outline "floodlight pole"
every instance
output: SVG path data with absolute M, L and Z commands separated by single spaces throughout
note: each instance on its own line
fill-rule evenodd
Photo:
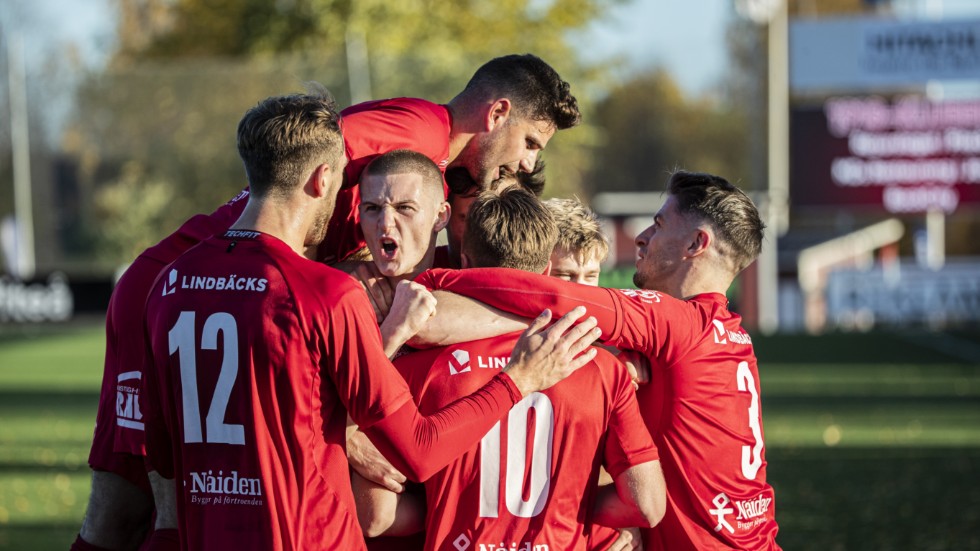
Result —
M 7 40 L 9 93 L 13 175 L 17 245 L 16 265 L 11 268 L 17 277 L 23 280 L 28 280 L 34 277 L 36 267 L 35 258 L 31 173 L 30 168 L 30 152 L 28 110 L 26 88 L 26 73 L 22 40 L 19 32 L 13 31 L 8 36 Z
M 779 329 L 779 312 L 778 308 L 779 288 L 778 239 L 788 231 L 789 141 L 788 23 L 788 6 L 786 0 L 778 0 L 775 4 L 768 22 L 768 197 L 766 206 L 767 240 L 758 260 L 758 321 L 760 332 L 771 335 Z

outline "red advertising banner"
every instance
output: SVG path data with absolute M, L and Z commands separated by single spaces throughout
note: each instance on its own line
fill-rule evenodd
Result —
M 885 210 L 890 213 L 922 212 L 937 209 L 950 213 L 963 205 L 980 205 L 980 100 L 934 102 L 918 97 L 910 97 L 889 101 L 877 96 L 830 98 L 820 107 L 796 107 L 791 111 L 791 200 L 794 206 L 851 206 Z

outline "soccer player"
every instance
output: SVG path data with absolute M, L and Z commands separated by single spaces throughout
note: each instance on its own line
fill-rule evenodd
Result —
M 558 241 L 551 255 L 551 266 L 550 275 L 559 279 L 594 286 L 598 286 L 602 263 L 608 257 L 609 245 L 602 232 L 596 214 L 575 198 L 553 198 L 544 201 L 544 205 L 552 212 L 558 226 Z
M 415 98 L 401 98 L 364 103 L 344 110 L 345 137 L 349 150 L 370 149 L 382 152 L 397 149 L 411 149 L 427 154 L 442 170 L 462 172 L 483 189 L 502 176 L 533 171 L 537 156 L 558 130 L 570 128 L 578 124 L 581 117 L 575 97 L 569 92 L 569 85 L 546 62 L 531 54 L 498 57 L 480 67 L 460 93 L 443 106 Z M 328 237 L 320 249 L 320 258 L 327 262 L 342 260 L 365 245 L 358 224 L 358 187 L 342 189 L 329 229 Z M 351 166 L 347 171 L 358 174 L 373 156 L 351 157 Z M 346 130 L 349 122 L 372 130 L 351 137 Z M 359 181 L 348 176 L 346 186 L 353 186 Z M 406 127 L 418 129 L 415 133 L 404 132 Z M 384 149 L 377 146 L 378 141 L 384 142 Z
M 470 206 L 479 194 L 487 189 L 501 190 L 511 185 L 518 185 L 540 197 L 545 183 L 543 171 L 545 166 L 542 157 L 537 157 L 533 170 L 514 174 L 506 174 L 496 180 L 488 187 L 480 185 L 464 171 L 451 171 L 446 174 L 448 193 L 447 200 L 451 206 L 450 220 L 447 226 L 447 245 L 436 248 L 436 267 L 461 268 L 461 246 L 466 224 L 466 216 Z
M 344 171 L 345 184 L 327 237 L 319 248 L 322 261 L 335 262 L 364 247 L 364 242 L 356 223 L 360 171 L 374 156 L 403 147 L 422 151 L 443 170 L 448 166 L 482 182 L 493 175 L 526 170 L 556 131 L 576 125 L 581 117 L 568 85 L 547 63 L 530 54 L 499 57 L 479 68 L 463 91 L 445 106 L 419 99 L 404 98 L 367 102 L 344 109 L 345 154 L 349 162 Z M 161 269 L 187 249 L 211 235 L 223 232 L 242 212 L 249 196 L 247 190 L 209 216 L 197 215 L 164 240 L 141 254 L 116 285 L 107 317 L 107 347 L 103 383 L 89 463 L 93 470 L 92 491 L 75 550 L 122 549 L 150 522 L 149 485 L 142 464 L 144 441 L 139 394 L 144 345 L 142 328 L 143 306 L 151 284 Z
M 427 549 L 526 549 L 545 545 L 552 549 L 585 549 L 592 522 L 616 526 L 653 526 L 662 516 L 665 493 L 656 450 L 642 422 L 626 369 L 603 351 L 595 361 L 555 387 L 525 398 L 471 450 L 425 482 L 427 498 Z M 462 258 L 465 266 L 500 266 L 546 274 L 558 231 L 548 210 L 532 194 L 515 186 L 498 192 L 484 192 L 473 205 L 467 219 Z M 404 355 L 395 360 L 422 411 L 435 411 L 464 396 L 495 376 L 518 336 L 512 334 Z M 376 512 L 383 520 L 369 517 L 367 524 L 377 531 L 394 522 L 397 507 L 390 494 L 381 494 Z M 595 486 L 600 464 L 605 464 L 617 482 L 597 494 Z
M 338 115 L 323 96 L 300 95 L 269 98 L 247 112 L 239 125 L 238 145 L 252 192 L 244 212 L 225 234 L 204 240 L 167 267 L 152 288 L 146 306 L 146 328 L 151 358 L 143 381 L 148 460 L 171 483 L 176 495 L 182 549 L 252 548 L 269 549 L 364 547 L 356 521 L 343 446 L 347 411 L 391 461 L 415 479 L 426 478 L 464 450 L 524 396 L 549 387 L 591 360 L 595 352 L 578 355 L 598 333 L 593 320 L 570 327 L 581 311 L 539 334 L 548 317 L 543 315 L 517 346 L 510 362 L 500 374 L 468 396 L 426 417 L 420 415 L 401 379 L 386 358 L 364 293 L 346 274 L 303 257 L 302 252 L 323 240 L 346 162 Z
M 638 398 L 643 416 L 660 451 L 667 487 L 667 512 L 661 524 L 643 534 L 647 549 L 778 549 L 773 488 L 767 483 L 757 362 L 750 336 L 742 329 L 740 316 L 728 310 L 725 294 L 736 275 L 758 256 L 762 243 L 764 224 L 748 196 L 724 179 L 713 175 L 678 171 L 669 178 L 666 201 L 651 225 L 635 239 L 639 254 L 634 281 L 640 290 L 595 289 L 529 274 L 497 274 L 493 270 L 433 271 L 419 277 L 428 287 L 466 294 L 497 308 L 528 317 L 534 309 L 549 307 L 559 313 L 584 303 L 598 318 L 605 342 L 618 348 L 636 350 L 648 357 L 652 370 L 652 382 L 638 390 Z M 449 298 L 437 295 L 440 305 Z

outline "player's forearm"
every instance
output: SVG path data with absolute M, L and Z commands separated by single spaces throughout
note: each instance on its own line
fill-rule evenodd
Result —
M 545 309 L 551 310 L 557 318 L 567 313 L 578 306 L 584 306 L 589 314 L 596 317 L 605 340 L 617 330 L 617 303 L 609 290 L 577 284 L 538 274 L 502 268 L 475 268 L 464 270 L 429 270 L 415 280 L 431 290 L 443 290 L 470 297 L 495 308 L 523 318 L 532 319 Z
M 522 331 L 527 328 L 530 320 L 492 308 L 474 299 L 443 291 L 437 291 L 433 293 L 437 300 L 436 314 L 430 318 L 419 332 L 408 341 L 409 345 L 416 348 L 427 348 L 477 340 Z
M 351 480 L 356 505 L 358 520 L 366 537 L 392 536 L 403 536 L 416 533 L 424 529 L 425 513 L 425 502 L 414 494 L 406 492 L 399 494 L 366 479 L 355 472 Z
M 394 412 L 364 431 L 385 457 L 400 471 L 411 480 L 424 481 L 479 441 L 482 436 L 522 398 L 520 391 L 507 375 L 500 374 L 478 391 L 449 405 L 430 416 L 422 416 L 414 403 L 410 401 Z
M 636 527 L 652 527 L 659 523 L 665 513 L 666 503 L 666 496 L 663 476 L 659 461 L 650 461 L 632 467 L 617 476 L 613 484 L 600 486 L 594 509 L 594 521 L 598 524 L 615 528 Z
M 406 331 L 403 324 L 390 323 L 387 319 L 380 325 L 380 330 L 385 354 L 389 359 L 393 358 L 400 348 L 408 342 L 412 334 Z

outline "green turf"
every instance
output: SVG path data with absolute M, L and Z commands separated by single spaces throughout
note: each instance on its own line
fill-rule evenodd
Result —
M 104 346 L 104 330 L 98 326 L 67 329 L 56 333 L 4 334 L 0 339 L 0 549 L 19 550 L 67 549 L 79 528 L 89 491 L 89 473 L 87 461 L 101 381 Z
M 951 334 L 893 334 L 757 337 L 769 479 L 776 490 L 780 545 L 786 550 L 903 549 L 980 549 L 980 435 L 980 359 L 971 343 L 980 342 L 974 331 Z M 66 550 L 79 527 L 87 498 L 89 473 L 86 462 L 101 379 L 103 328 L 96 325 L 53 332 L 0 332 L 0 550 Z

